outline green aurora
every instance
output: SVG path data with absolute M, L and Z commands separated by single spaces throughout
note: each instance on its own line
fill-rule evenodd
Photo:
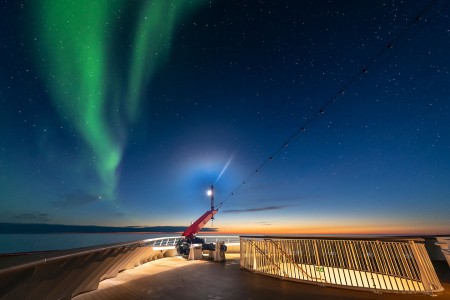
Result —
M 34 2 L 32 30 L 38 47 L 38 65 L 50 91 L 55 108 L 59 115 L 73 126 L 83 139 L 91 156 L 83 160 L 84 167 L 95 171 L 99 180 L 87 193 L 101 196 L 108 199 L 116 199 L 115 191 L 119 175 L 117 171 L 126 145 L 126 132 L 138 118 L 143 93 L 159 65 L 168 58 L 171 43 L 177 24 L 203 1 L 163 0 L 146 1 L 76 0 L 44 0 Z M 122 43 L 120 28 L 125 27 L 130 46 L 127 57 L 117 58 L 116 52 Z M 135 24 L 123 24 L 124 14 L 136 14 Z M 122 80 L 117 80 L 118 73 Z

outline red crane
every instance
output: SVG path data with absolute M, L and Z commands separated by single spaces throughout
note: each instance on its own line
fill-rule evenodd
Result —
M 214 215 L 219 211 L 214 207 L 214 187 L 212 184 L 208 194 L 211 199 L 211 203 L 210 210 L 206 211 L 203 215 L 190 225 L 182 234 L 183 238 L 179 240 L 176 247 L 179 254 L 184 255 L 189 255 L 191 244 L 201 244 L 203 250 L 215 250 L 215 244 L 207 244 L 203 239 L 196 237 L 196 236 L 207 223 L 212 219 L 214 219 Z M 226 246 L 223 245 L 220 250 L 224 252 L 226 250 Z
M 212 219 L 214 219 L 214 215 L 218 212 L 218 210 L 214 208 L 214 187 L 212 184 L 210 190 L 208 190 L 208 195 L 210 196 L 211 200 L 211 206 L 209 211 L 207 211 L 190 226 L 183 232 L 182 236 L 188 239 L 192 239 L 195 238 L 196 234 L 201 231 L 202 228 Z

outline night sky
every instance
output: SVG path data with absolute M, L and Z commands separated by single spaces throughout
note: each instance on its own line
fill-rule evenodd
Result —
M 208 187 L 214 183 L 217 202 L 224 202 L 213 222 L 219 233 L 272 233 L 325 234 L 358 233 L 401 234 L 414 233 L 449 234 L 450 223 L 450 9 L 447 1 L 240 1 L 229 0 L 203 1 L 50 0 L 23 1 L 3 0 L 0 6 L 0 222 L 114 226 L 187 226 L 209 208 Z M 285 148 L 283 144 L 307 122 L 307 126 Z M 321 115 L 316 114 L 326 103 L 330 103 Z

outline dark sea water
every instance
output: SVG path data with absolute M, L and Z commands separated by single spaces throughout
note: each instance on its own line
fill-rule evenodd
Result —
M 176 233 L 150 234 L 122 233 L 88 233 L 90 234 L 82 233 L 67 233 L 65 234 L 0 234 L 0 254 L 22 252 L 43 251 L 69 249 L 100 245 L 123 242 L 136 241 L 161 237 L 180 236 Z
M 57 250 L 81 248 L 83 247 L 103 245 L 124 242 L 138 241 L 146 239 L 150 239 L 164 237 L 179 237 L 180 233 L 159 233 L 155 234 L 147 233 L 142 234 L 140 233 L 65 233 L 59 234 L 0 234 L 0 254 L 10 253 Z M 333 237 L 339 238 L 345 236 L 339 235 L 293 235 L 283 235 L 283 237 Z M 347 235 L 344 237 L 352 237 L 369 238 L 380 237 L 381 235 Z M 230 236 L 225 234 L 215 234 L 211 235 L 207 234 L 203 235 L 199 233 L 199 236 Z M 384 237 L 394 237 L 397 235 L 382 235 Z

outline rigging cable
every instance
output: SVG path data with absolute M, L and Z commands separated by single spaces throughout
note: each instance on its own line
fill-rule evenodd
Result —
M 317 118 L 324 113 L 327 108 L 332 104 L 335 103 L 338 98 L 344 95 L 348 88 L 354 84 L 359 78 L 368 73 L 368 69 L 374 65 L 388 50 L 392 49 L 394 44 L 399 40 L 417 23 L 423 20 L 424 16 L 429 13 L 434 6 L 440 1 L 438 0 L 434 0 L 412 19 L 410 21 L 404 28 L 373 57 L 357 72 L 346 82 L 340 87 L 337 92 L 333 95 L 314 113 L 303 122 L 300 127 L 287 138 L 282 145 L 281 145 L 267 158 L 260 163 L 257 168 L 248 175 L 242 182 L 237 185 L 225 199 L 216 205 L 215 209 L 222 207 L 223 203 L 230 199 L 241 188 L 250 180 L 259 173 L 262 169 L 266 167 L 268 163 L 281 154 L 285 148 L 303 132 L 304 132 L 309 125 Z

